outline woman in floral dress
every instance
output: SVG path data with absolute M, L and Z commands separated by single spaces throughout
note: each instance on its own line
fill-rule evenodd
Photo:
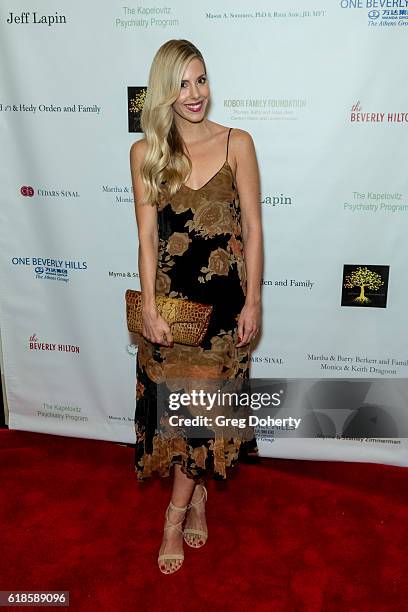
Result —
M 200 435 L 165 435 L 159 425 L 169 416 L 164 407 L 171 392 L 180 391 L 177 381 L 185 380 L 184 391 L 189 387 L 188 381 L 224 380 L 229 383 L 245 383 L 249 376 L 251 343 L 259 331 L 261 322 L 262 234 L 259 195 L 259 173 L 253 140 L 248 132 L 215 123 L 206 118 L 211 95 L 203 55 L 190 41 L 170 40 L 157 51 L 150 70 L 148 87 L 140 122 L 145 136 L 131 146 L 130 158 L 139 240 L 139 271 L 142 294 L 143 329 L 138 338 L 135 426 L 136 437 L 135 468 L 138 481 L 144 481 L 155 472 L 164 477 L 174 475 L 171 500 L 166 510 L 165 525 L 158 561 L 162 573 L 172 573 L 180 569 L 184 558 L 183 542 L 196 549 L 205 544 L 208 536 L 205 508 L 207 497 L 206 480 L 210 471 L 215 479 L 226 479 L 228 467 L 232 467 L 242 454 L 258 452 L 255 436 L 249 427 L 240 436 L 232 432 L 221 437 L 205 427 Z M 214 305 L 209 326 L 200 347 L 174 343 L 169 325 L 158 313 L 155 301 L 156 294 L 193 300 Z

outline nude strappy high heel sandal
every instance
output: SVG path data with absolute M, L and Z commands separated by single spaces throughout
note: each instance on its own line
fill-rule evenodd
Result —
M 165 553 L 158 556 L 158 563 L 160 571 L 165 574 L 170 574 L 180 569 L 183 563 L 184 557 L 184 553 Z M 184 512 L 188 509 L 189 505 L 182 507 L 176 507 L 170 500 L 170 502 L 166 510 L 165 517 L 166 521 L 164 531 L 171 528 L 177 529 L 179 531 L 183 534 L 183 530 L 179 527 L 184 523 L 184 519 L 177 523 L 173 523 L 169 520 L 168 515 L 170 509 L 179 511 Z M 174 568 L 167 567 L 166 561 L 178 561 Z M 164 569 L 160 566 L 164 563 Z
M 198 529 L 190 528 L 185 528 L 183 535 L 184 540 L 190 547 L 197 548 L 202 547 L 206 543 L 208 536 L 208 531 Z M 206 487 L 200 483 L 203 490 L 203 495 L 201 499 L 197 502 L 191 502 L 188 504 L 188 508 L 194 507 L 203 502 L 206 503 L 208 496 Z

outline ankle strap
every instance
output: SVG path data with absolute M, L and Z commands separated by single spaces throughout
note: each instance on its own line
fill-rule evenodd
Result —
M 188 506 L 182 507 L 181 508 L 176 506 L 170 501 L 165 513 L 166 517 L 166 523 L 163 531 L 173 528 L 177 530 L 183 534 L 183 530 L 179 527 L 184 523 L 184 518 L 180 521 L 176 523 L 172 523 L 169 519 L 169 510 L 172 509 L 185 512 L 187 510 Z
M 189 508 L 196 506 L 204 500 L 207 501 L 207 491 L 206 487 L 202 484 L 201 485 L 203 489 L 203 495 L 201 499 L 199 501 L 195 502 L 190 502 L 188 505 Z
M 188 505 L 187 505 L 184 507 L 179 507 L 175 506 L 170 500 L 169 505 L 169 507 L 174 510 L 181 511 L 186 511 L 188 509 Z

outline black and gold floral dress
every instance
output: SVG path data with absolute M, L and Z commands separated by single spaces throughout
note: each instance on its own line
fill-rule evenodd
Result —
M 158 207 L 159 252 L 156 279 L 156 294 L 185 298 L 214 305 L 210 323 L 203 341 L 199 348 L 175 343 L 173 347 L 152 343 L 138 333 L 135 426 L 136 437 L 135 454 L 135 471 L 139 482 L 156 472 L 161 476 L 169 476 L 171 465 L 178 463 L 185 474 L 198 482 L 203 482 L 210 470 L 215 480 L 226 480 L 226 467 L 234 465 L 248 450 L 257 455 L 258 449 L 254 435 L 226 437 L 210 436 L 206 437 L 162 436 L 157 427 L 157 403 L 171 390 L 166 387 L 166 381 L 191 376 L 196 378 L 249 379 L 250 344 L 236 348 L 238 340 L 237 318 L 245 302 L 246 290 L 246 272 L 242 239 L 239 197 L 232 170 L 228 162 L 228 147 L 232 127 L 228 132 L 225 162 L 218 172 L 200 188 L 195 190 L 185 185 L 168 201 Z

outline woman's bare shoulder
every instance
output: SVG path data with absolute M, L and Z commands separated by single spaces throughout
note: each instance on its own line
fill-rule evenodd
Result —
M 131 145 L 130 152 L 130 157 L 132 161 L 137 161 L 140 163 L 144 158 L 146 154 L 147 148 L 147 141 L 145 137 L 141 139 L 136 141 Z
M 251 134 L 247 131 L 244 130 L 240 128 L 233 128 L 231 131 L 231 139 L 234 139 L 236 142 L 241 143 L 247 143 L 253 141 Z
M 230 143 L 229 148 L 231 155 L 231 164 L 235 176 L 238 165 L 246 163 L 249 156 L 254 155 L 255 147 L 252 137 L 250 133 L 240 128 L 235 128 L 231 130 L 230 137 Z
M 227 132 L 231 129 L 231 133 L 230 137 L 238 140 L 242 139 L 243 141 L 252 139 L 251 135 L 246 131 L 240 128 L 232 127 L 234 126 L 225 125 L 209 120 L 208 123 L 211 127 L 215 135 L 219 135 L 223 134 Z

